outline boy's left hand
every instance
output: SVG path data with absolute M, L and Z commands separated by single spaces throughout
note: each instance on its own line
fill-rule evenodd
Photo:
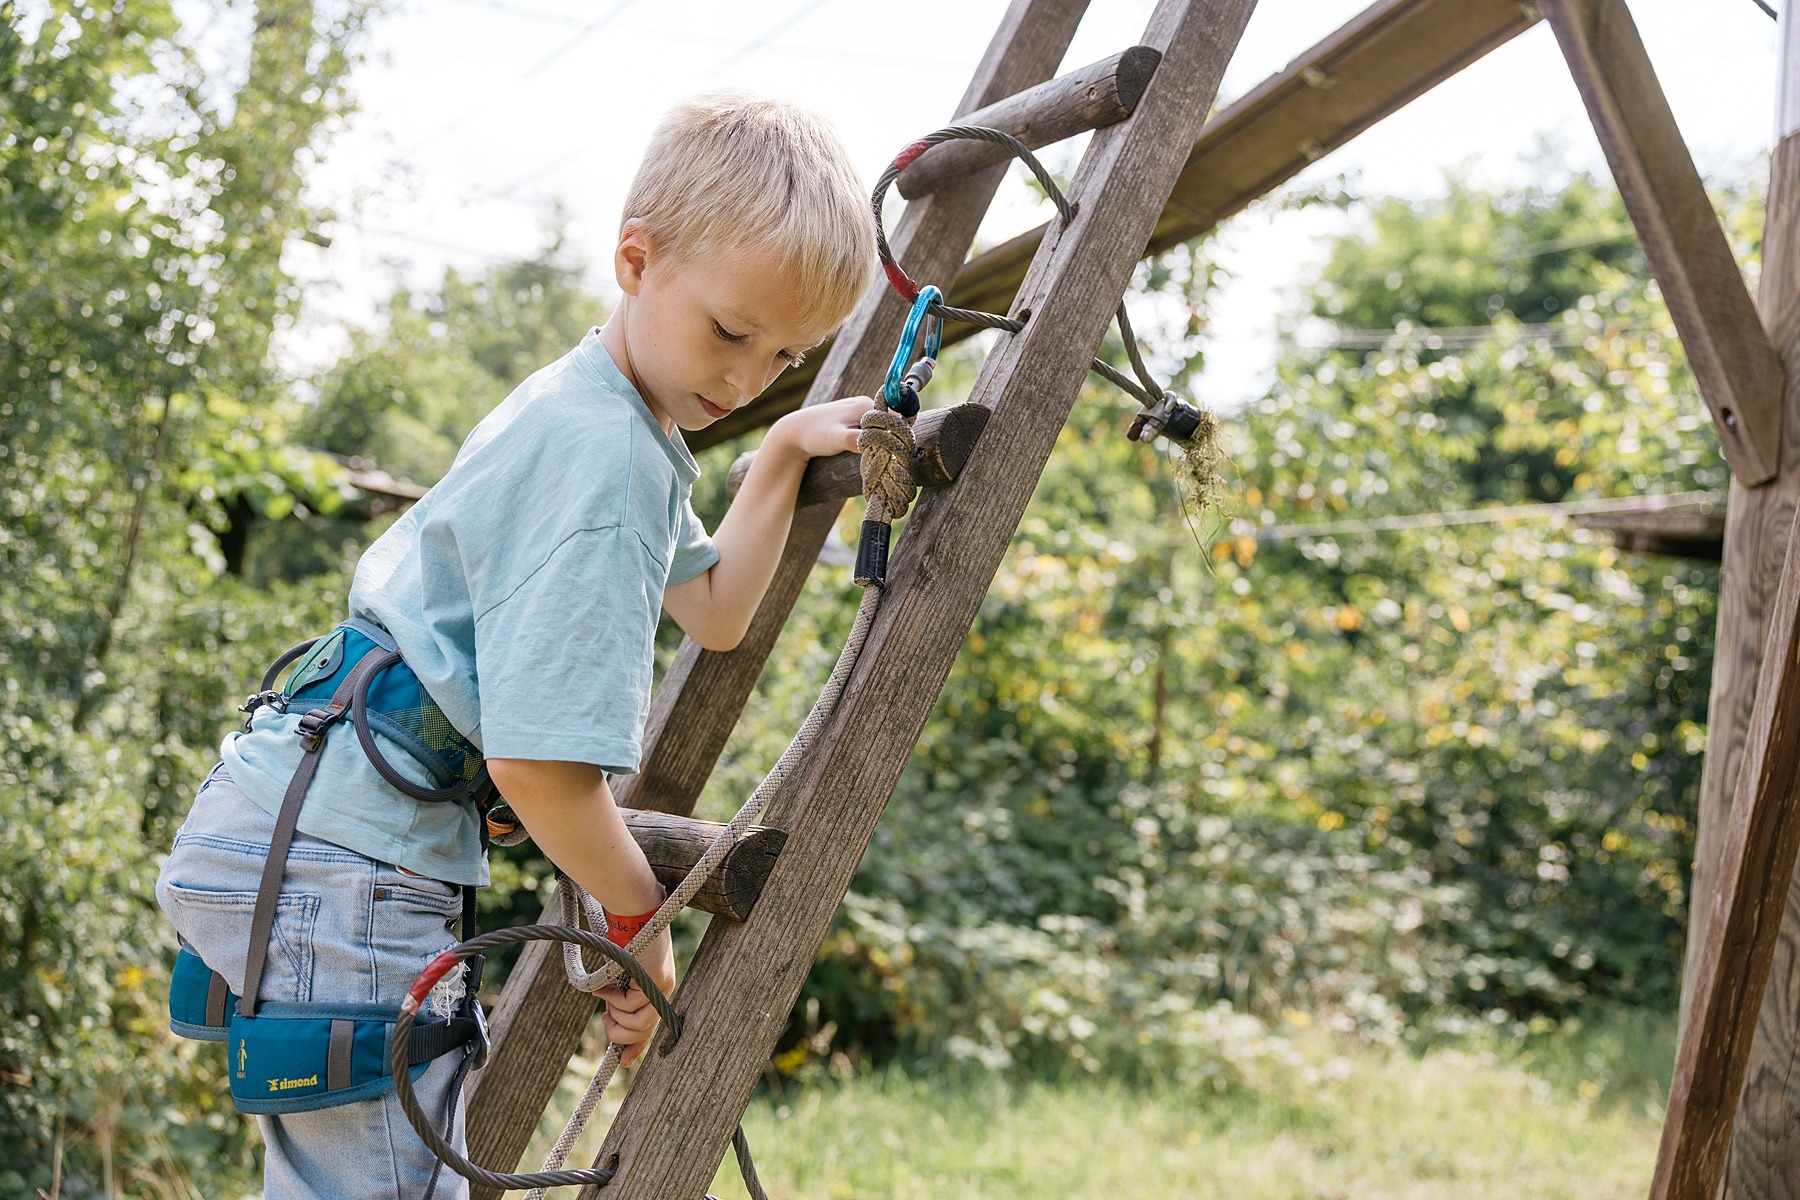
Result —
M 628 1066 L 635 1061 L 656 1030 L 660 1017 L 643 991 L 628 979 L 599 993 L 605 1006 L 601 1015 L 608 1040 L 622 1047 L 621 1065 Z M 673 995 L 675 987 L 674 958 L 670 931 L 666 929 L 640 956 L 641 964 L 666 995 Z
M 799 409 L 778 419 L 771 428 L 766 443 L 784 446 L 804 458 L 824 457 L 856 450 L 862 415 L 874 408 L 873 399 L 865 396 L 855 396 Z

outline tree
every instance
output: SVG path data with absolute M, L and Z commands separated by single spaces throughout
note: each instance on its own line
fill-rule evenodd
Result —
M 0 410 L 0 613 L 12 633 L 0 647 L 0 957 L 7 1019 L 0 1031 L 0 1191 L 113 1192 L 121 1180 L 178 1177 L 244 1151 L 240 1122 L 217 1109 L 209 1061 L 170 1045 L 160 1013 L 170 939 L 148 893 L 181 793 L 190 793 L 218 731 L 219 700 L 290 620 L 311 621 L 304 597 L 251 595 L 219 584 L 202 554 L 219 496 L 180 490 L 196 462 L 256 458 L 290 398 L 265 361 L 269 335 L 298 300 L 280 251 L 322 216 L 300 196 L 303 176 L 323 135 L 350 107 L 342 88 L 366 8 L 360 2 L 327 16 L 301 0 L 263 3 L 247 46 L 248 80 L 228 95 L 204 79 L 169 5 L 133 2 L 91 7 L 52 3 L 35 23 L 10 3 L 0 5 L 0 368 L 8 384 Z M 172 1094 L 192 1122 L 171 1131 L 162 1110 Z M 152 1073 L 136 1069 L 151 1054 L 168 1060 Z M 180 1152 L 185 1141 L 208 1145 L 206 1154 Z

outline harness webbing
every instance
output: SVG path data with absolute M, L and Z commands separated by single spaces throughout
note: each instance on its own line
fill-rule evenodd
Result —
M 239 1012 L 246 1017 L 254 1017 L 287 858 L 305 796 L 320 763 L 327 730 L 348 713 L 357 686 L 372 674 L 372 655 L 358 664 L 339 684 L 326 707 L 310 711 L 301 720 L 302 759 L 284 794 L 260 882 L 251 928 L 243 991 L 239 999 Z

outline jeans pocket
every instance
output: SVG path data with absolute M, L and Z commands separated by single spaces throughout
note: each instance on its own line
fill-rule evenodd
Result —
M 241 994 L 257 895 L 254 891 L 220 891 L 182 885 L 165 878 L 158 883 L 158 900 L 179 934 L 210 967 L 223 975 L 233 991 Z M 277 897 L 263 975 L 258 992 L 259 1001 L 309 1002 L 312 998 L 314 967 L 314 929 L 321 903 L 319 894 L 285 891 Z
M 398 1004 L 423 966 L 457 942 L 462 910 L 461 889 L 439 881 L 405 875 L 385 866 L 375 875 L 370 928 L 377 972 L 376 1001 Z M 444 1016 L 461 993 L 462 972 L 456 971 L 438 985 L 426 1005 L 427 1015 Z

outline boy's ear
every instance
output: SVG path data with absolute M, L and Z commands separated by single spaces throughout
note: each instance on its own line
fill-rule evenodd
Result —
M 651 250 L 649 234 L 641 220 L 633 218 L 624 222 L 615 252 L 615 274 L 618 285 L 625 294 L 635 296 L 639 293 L 649 261 Z

